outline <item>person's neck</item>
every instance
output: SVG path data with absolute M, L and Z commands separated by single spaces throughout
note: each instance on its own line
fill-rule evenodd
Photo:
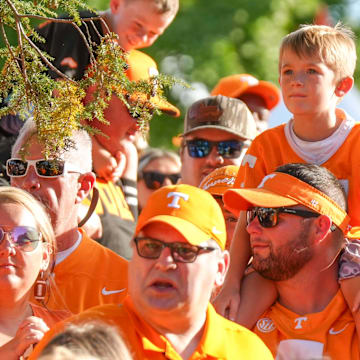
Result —
M 10 291 L 5 291 L 5 290 L 1 292 L 4 295 L 0 301 L 0 327 L 3 331 L 8 328 L 11 333 L 11 329 L 15 329 L 15 332 L 22 321 L 26 318 L 33 315 L 31 307 L 29 303 L 29 296 L 27 295 L 19 298 L 17 294 Z M 6 295 L 3 293 L 6 292 Z
M 335 109 L 333 111 L 324 113 L 314 114 L 310 117 L 308 115 L 300 116 L 293 117 L 293 130 L 296 136 L 301 139 L 305 141 L 318 141 L 323 140 L 327 138 L 333 134 L 338 128 L 342 122 L 341 118 L 336 116 Z
M 185 360 L 189 359 L 196 349 L 202 337 L 206 320 L 206 311 L 201 316 L 197 315 L 190 317 L 184 317 L 173 319 L 166 318 L 160 323 L 151 323 L 151 326 L 159 333 L 166 337 L 179 355 Z
M 279 295 L 278 302 L 286 308 L 300 315 L 319 312 L 326 308 L 336 294 L 339 288 L 339 285 L 337 281 L 338 272 L 338 268 L 337 264 L 334 264 L 327 269 L 316 268 L 312 268 L 303 269 L 291 279 L 284 281 L 277 282 L 276 285 Z
M 79 232 L 77 227 L 72 228 L 65 231 L 56 231 L 55 235 L 56 237 L 56 247 L 57 247 L 56 251 L 59 252 L 64 251 L 68 249 L 75 244 L 79 237 Z

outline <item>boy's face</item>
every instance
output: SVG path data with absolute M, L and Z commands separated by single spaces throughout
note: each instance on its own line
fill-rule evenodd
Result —
M 317 56 L 312 57 L 308 56 L 299 57 L 295 52 L 288 48 L 285 48 L 280 61 L 280 73 L 279 80 L 285 105 L 294 116 L 326 116 L 334 111 L 339 98 L 336 94 L 336 76 L 333 70 L 329 67 Z
M 169 11 L 163 14 L 159 13 L 154 0 L 111 0 L 110 4 L 113 18 L 112 29 L 119 37 L 119 45 L 127 51 L 151 46 L 156 40 L 166 29 L 174 19 L 176 12 Z

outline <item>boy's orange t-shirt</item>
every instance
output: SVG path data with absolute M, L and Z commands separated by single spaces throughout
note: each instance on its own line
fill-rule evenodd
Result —
M 246 187 L 247 188 L 253 188 L 257 187 L 265 176 L 275 171 L 277 167 L 289 163 L 305 163 L 306 161 L 297 154 L 290 145 L 285 134 L 285 129 L 286 123 L 277 127 L 265 131 L 254 139 L 243 160 L 238 173 L 234 188 Z M 323 163 L 317 164 L 326 168 L 331 171 L 342 184 L 348 196 L 348 213 L 351 218 L 350 226 L 360 225 L 360 163 L 359 159 L 360 149 L 360 124 L 356 122 L 343 143 L 333 155 Z

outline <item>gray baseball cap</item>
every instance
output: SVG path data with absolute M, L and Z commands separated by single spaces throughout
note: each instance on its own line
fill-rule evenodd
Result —
M 197 101 L 190 106 L 186 114 L 184 122 L 184 131 L 183 135 L 187 135 L 196 130 L 210 128 L 219 129 L 228 132 L 245 139 L 252 140 L 256 137 L 257 133 L 256 124 L 251 112 L 247 107 L 245 103 L 238 99 L 226 97 L 226 96 L 219 95 L 217 96 L 208 97 Z

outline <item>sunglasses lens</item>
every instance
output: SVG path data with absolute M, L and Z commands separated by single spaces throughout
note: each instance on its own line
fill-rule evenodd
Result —
M 262 227 L 268 228 L 276 226 L 277 222 L 277 218 L 278 218 L 276 209 L 271 208 L 257 208 L 256 212 L 260 223 Z
M 153 259 L 155 259 L 159 257 L 163 248 L 162 243 L 153 239 L 142 238 L 140 239 L 136 239 L 136 245 L 139 256 L 146 258 Z
M 165 179 L 165 175 L 160 173 L 154 172 L 143 172 L 143 178 L 146 185 L 148 189 L 150 189 L 155 190 L 160 188 L 163 184 Z
M 23 251 L 28 252 L 32 251 L 36 249 L 41 238 L 41 234 L 37 230 L 37 229 L 32 227 L 26 226 L 17 226 L 12 229 L 8 234 L 10 242 L 18 248 L 19 248 Z M 0 241 L 3 241 L 6 232 L 0 227 Z
M 239 157 L 243 146 L 243 143 L 239 141 L 223 141 L 218 143 L 218 152 L 222 157 L 227 158 L 234 158 Z
M 211 145 L 208 141 L 204 140 L 189 140 L 191 141 L 187 141 L 188 152 L 190 157 L 197 158 L 201 158 L 205 157 L 210 153 L 211 149 Z
M 177 184 L 177 183 L 180 178 L 180 174 L 170 174 L 166 176 L 170 179 L 170 180 L 172 184 Z
M 9 159 L 6 164 L 7 175 L 9 176 L 16 177 L 24 176 L 26 173 L 27 168 L 28 164 L 27 162 L 20 159 Z
M 196 259 L 198 251 L 197 248 L 190 245 L 183 243 L 185 244 L 174 243 L 172 247 L 172 254 L 174 258 L 174 260 L 182 262 L 192 262 Z
M 41 160 L 36 162 L 36 169 L 39 176 L 46 177 L 55 177 L 63 175 L 64 171 L 64 164 L 66 164 L 62 161 L 56 160 Z

